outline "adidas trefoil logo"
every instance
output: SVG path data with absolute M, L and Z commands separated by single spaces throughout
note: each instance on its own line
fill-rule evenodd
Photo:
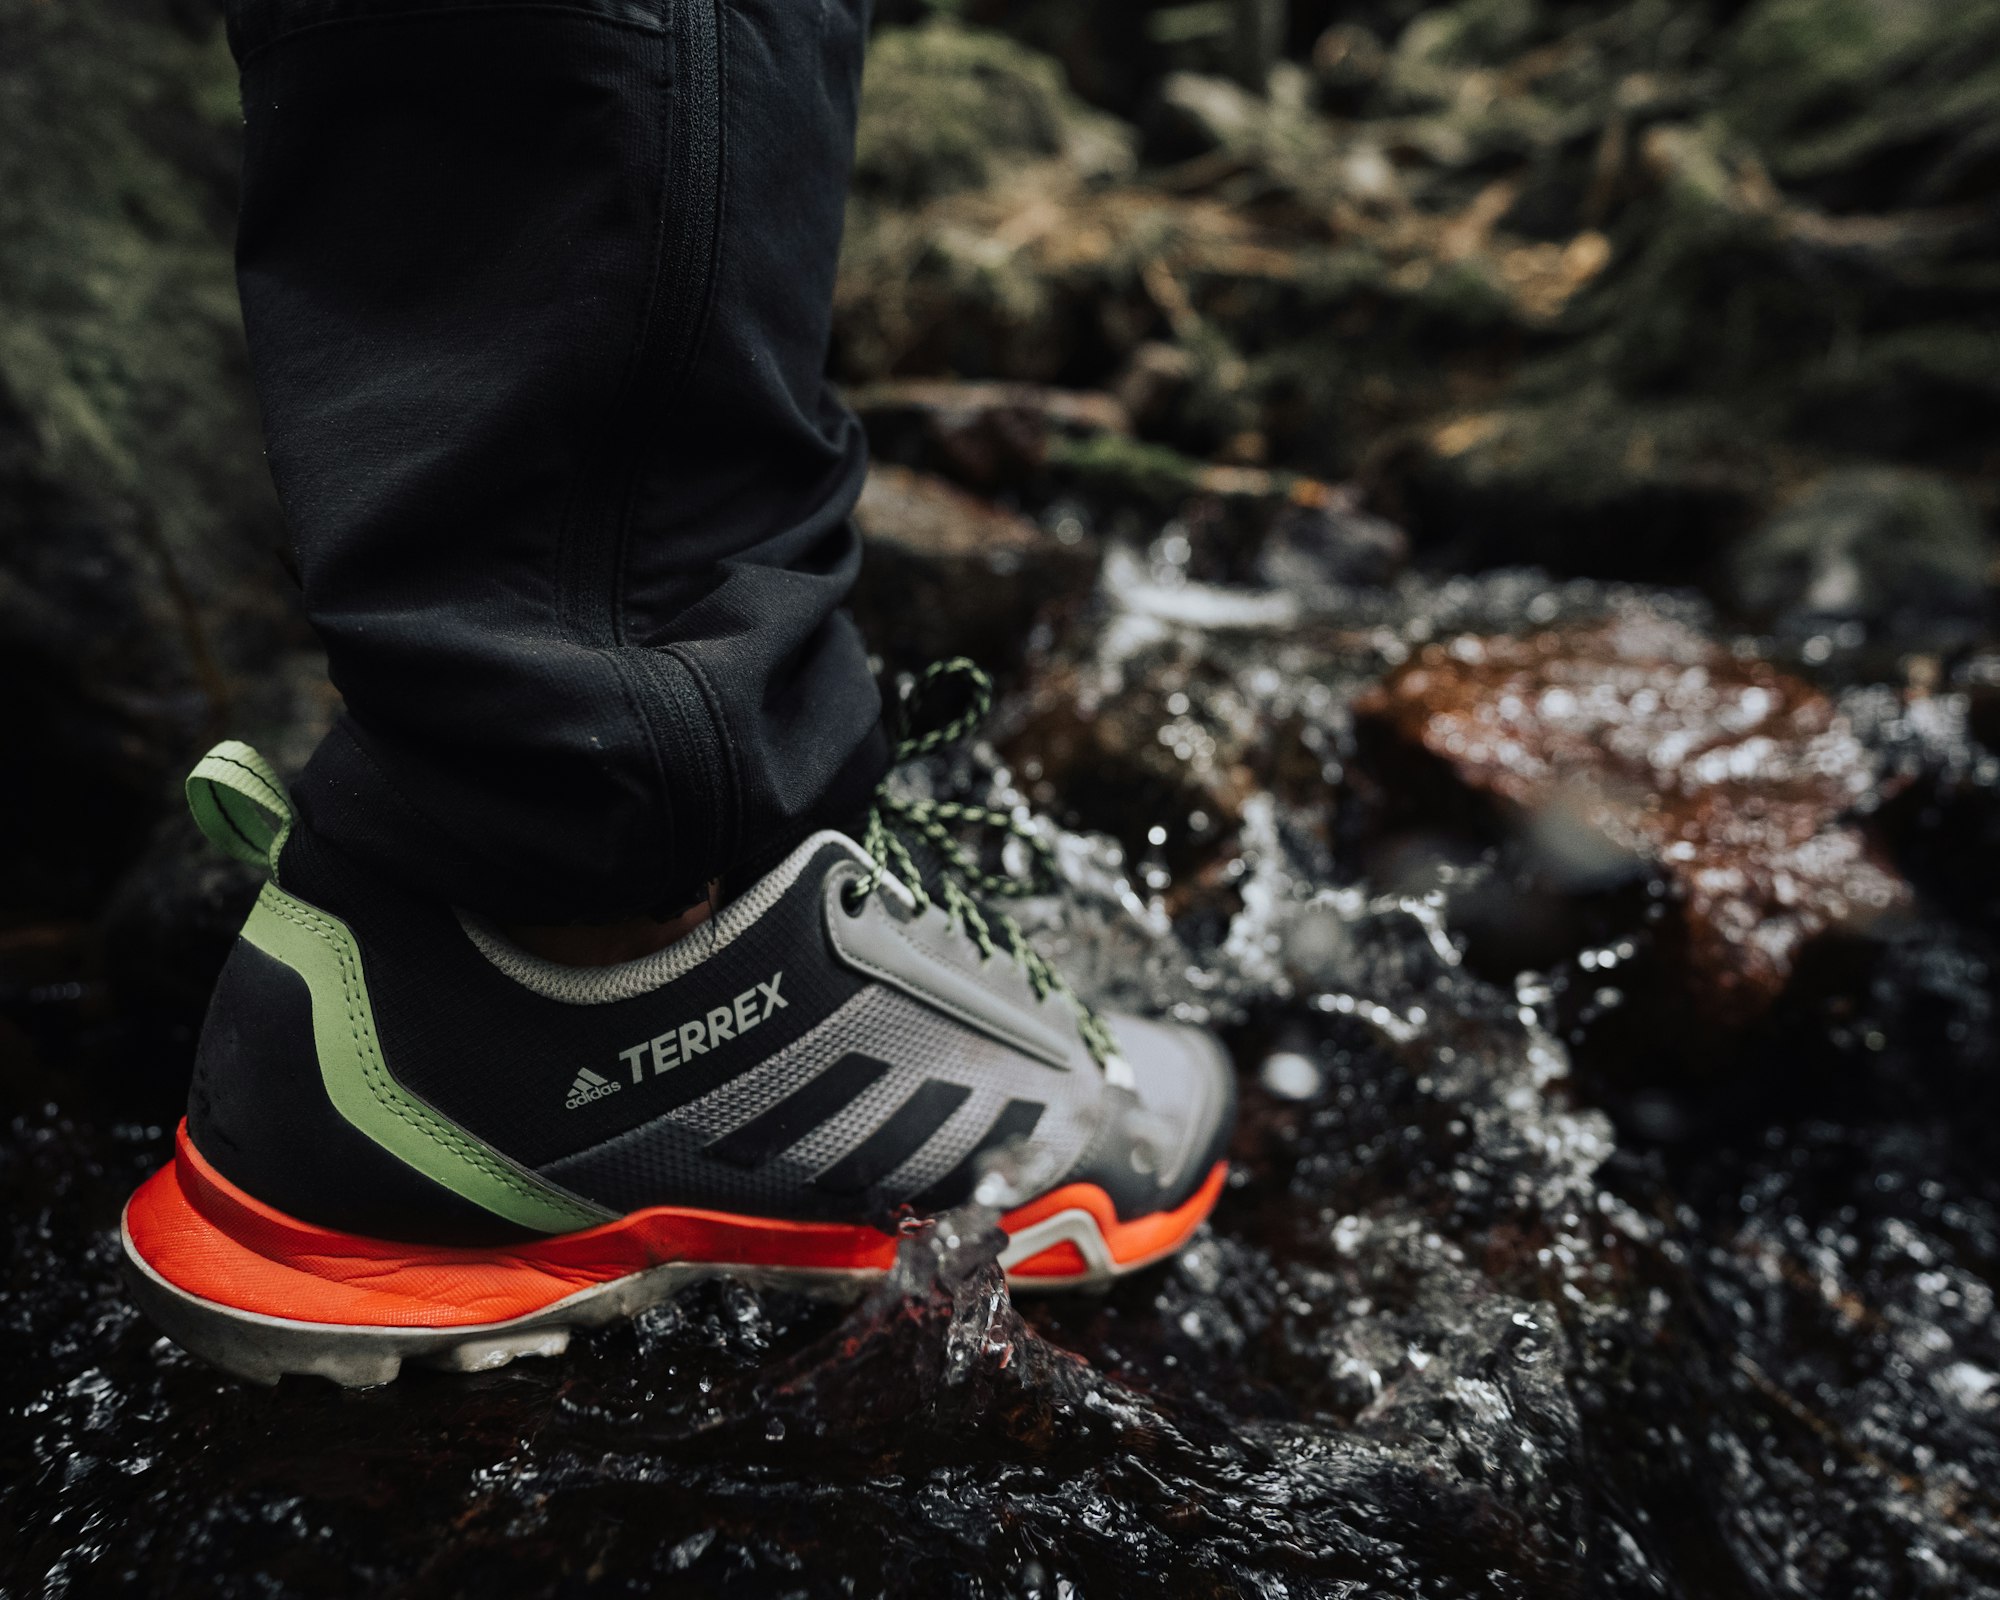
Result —
M 565 1103 L 567 1109 L 574 1110 L 619 1091 L 621 1084 L 606 1079 L 588 1068 L 579 1071 L 570 1089 Z

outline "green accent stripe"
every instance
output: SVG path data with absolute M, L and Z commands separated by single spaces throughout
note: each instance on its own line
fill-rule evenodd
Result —
M 591 1227 L 608 1219 L 608 1213 L 564 1192 L 513 1163 L 404 1089 L 388 1071 L 382 1054 L 356 941 L 344 924 L 267 883 L 241 932 L 244 939 L 302 974 L 311 992 L 314 1039 L 325 1086 L 332 1104 L 346 1120 L 393 1155 L 455 1193 L 516 1224 L 553 1233 Z

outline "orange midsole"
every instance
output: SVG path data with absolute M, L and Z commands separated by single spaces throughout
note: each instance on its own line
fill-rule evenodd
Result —
M 195 1148 L 182 1122 L 173 1161 L 140 1186 L 126 1207 L 125 1224 L 133 1249 L 153 1271 L 187 1293 L 239 1310 L 297 1321 L 391 1327 L 481 1326 L 532 1314 L 585 1289 L 670 1263 L 876 1272 L 891 1265 L 898 1236 L 863 1225 L 794 1222 L 682 1208 L 652 1207 L 590 1229 L 492 1249 L 415 1245 L 350 1234 L 302 1222 L 259 1201 L 228 1182 Z M 1120 1222 L 1108 1196 L 1096 1184 L 1067 1184 L 1003 1215 L 1001 1225 L 1010 1235 L 1065 1210 L 1089 1213 L 1115 1264 L 1138 1266 L 1177 1249 L 1209 1213 L 1220 1193 L 1227 1165 L 1218 1162 L 1195 1195 L 1175 1210 Z M 1015 1276 L 1044 1279 L 1080 1276 L 1085 1269 L 1078 1253 L 1052 1248 L 1021 1264 Z

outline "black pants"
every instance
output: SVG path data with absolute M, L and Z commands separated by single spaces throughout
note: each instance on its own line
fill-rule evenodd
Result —
M 230 15 L 248 125 L 238 267 L 253 370 L 306 597 L 348 712 L 303 774 L 297 798 L 306 825 L 355 857 L 429 893 L 499 916 L 545 921 L 676 910 L 699 899 L 708 879 L 755 872 L 815 825 L 859 813 L 884 763 L 878 697 L 844 601 L 860 558 L 849 515 L 865 469 L 864 440 L 823 376 L 866 23 L 861 0 L 238 0 Z

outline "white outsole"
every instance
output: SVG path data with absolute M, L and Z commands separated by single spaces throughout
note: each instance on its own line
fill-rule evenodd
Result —
M 229 1307 L 190 1293 L 163 1277 L 140 1255 L 122 1218 L 120 1230 L 128 1285 L 139 1308 L 178 1345 L 220 1369 L 245 1380 L 268 1385 L 287 1375 L 317 1375 L 349 1388 L 393 1382 L 407 1361 L 458 1373 L 491 1370 L 522 1356 L 561 1355 L 574 1330 L 603 1326 L 670 1299 L 699 1280 L 723 1274 L 809 1292 L 851 1296 L 882 1275 L 878 1270 L 733 1267 L 672 1263 L 588 1287 L 527 1315 L 498 1322 L 438 1328 L 339 1325 L 296 1320 Z

